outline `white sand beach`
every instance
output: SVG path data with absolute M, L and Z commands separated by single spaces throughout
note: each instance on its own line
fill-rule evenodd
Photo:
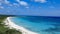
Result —
M 5 21 L 5 25 L 8 25 L 9 28 L 13 28 L 22 32 L 22 34 L 39 34 L 28 30 L 23 27 L 17 25 L 9 19 L 12 17 L 7 17 L 7 19 Z

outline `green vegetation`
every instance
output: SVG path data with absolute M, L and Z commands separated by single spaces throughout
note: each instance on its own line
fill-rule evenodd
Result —
M 3 21 L 9 16 L 3 15 L 1 15 L 0 18 L 0 34 L 22 34 L 22 33 L 14 29 L 10 29 L 7 27 L 5 27 L 5 25 L 1 23 L 5 23 Z

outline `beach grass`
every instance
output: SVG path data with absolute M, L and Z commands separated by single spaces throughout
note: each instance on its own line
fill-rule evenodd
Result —
M 3 21 L 9 16 L 5 15 L 1 15 L 0 18 L 0 34 L 23 34 L 21 32 L 14 29 L 10 29 L 7 27 L 5 27 L 6 25 L 5 26 Z

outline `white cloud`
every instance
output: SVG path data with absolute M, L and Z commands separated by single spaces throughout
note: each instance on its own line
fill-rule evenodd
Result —
M 22 1 L 21 0 L 20 4 L 26 6 L 28 5 L 26 2 Z
M 49 6 L 49 8 L 56 8 L 53 6 Z
M 45 0 L 33 0 L 36 2 L 44 3 L 48 1 Z
M 0 3 L 0 7 L 2 4 L 3 3 Z
M 7 0 L 5 0 L 5 3 L 7 4 L 11 3 Z
M 7 0 L 0 0 L 0 3 L 8 4 L 11 3 Z
M 0 6 L 0 9 L 4 9 L 4 7 L 2 6 Z
M 30 7 L 25 7 L 28 9 Z
M 14 8 L 15 7 L 19 7 L 19 4 L 15 3 L 13 3 Z
M 0 3 L 9 5 L 11 3 L 7 0 L 0 0 Z
M 27 6 L 29 4 L 27 2 L 18 0 L 17 1 L 20 5 Z
M 38 7 L 41 8 L 43 7 Z
M 28 6 L 28 3 L 24 1 L 16 0 L 20 5 L 24 6 Z M 11 4 L 10 1 L 6 0 L 0 0 L 0 3 L 9 4 L 7 5 Z

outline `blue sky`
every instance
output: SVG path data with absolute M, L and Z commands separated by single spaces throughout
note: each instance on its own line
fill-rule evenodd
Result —
M 60 0 L 0 0 L 0 14 L 15 15 L 30 15 L 43 16 L 60 16 Z

